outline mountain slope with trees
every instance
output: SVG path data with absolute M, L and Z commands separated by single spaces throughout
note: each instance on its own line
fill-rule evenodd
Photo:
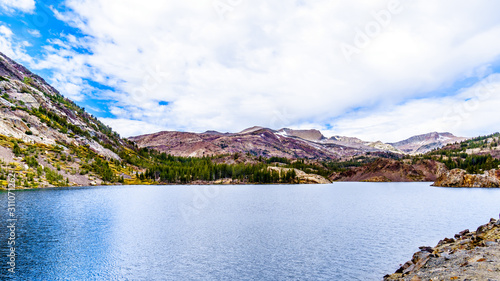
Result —
M 79 186 L 114 184 L 189 183 L 197 180 L 212 181 L 225 177 L 243 179 L 249 182 L 276 183 L 292 183 L 295 179 L 292 173 L 279 174 L 266 168 L 271 163 L 252 161 L 245 163 L 237 163 L 237 155 L 227 155 L 229 165 L 219 161 L 224 158 L 206 157 L 202 158 L 174 157 L 146 149 L 139 149 L 132 141 L 120 138 L 118 134 L 70 100 L 63 97 L 58 91 L 32 72 L 0 53 L 0 186 L 6 187 L 9 174 L 16 174 L 16 186 L 20 188 L 31 188 L 55 186 Z
M 70 100 L 64 97 L 40 77 L 0 53 L 0 186 L 6 187 L 9 174 L 16 174 L 16 185 L 20 188 L 31 188 L 55 186 L 80 186 L 114 184 L 263 183 L 307 183 L 307 178 L 314 182 L 328 182 L 327 178 L 337 181 L 418 181 L 431 180 L 443 173 L 443 169 L 462 168 L 468 173 L 480 173 L 498 167 L 500 159 L 498 134 L 462 141 L 449 134 L 433 134 L 418 136 L 393 145 L 367 142 L 354 138 L 336 136 L 328 139 L 316 130 L 269 129 L 256 126 L 236 134 L 211 132 L 201 134 L 177 132 L 165 132 L 125 139 Z M 401 152 L 409 147 L 418 147 L 417 151 L 422 151 L 422 146 L 439 148 L 425 154 L 411 155 Z

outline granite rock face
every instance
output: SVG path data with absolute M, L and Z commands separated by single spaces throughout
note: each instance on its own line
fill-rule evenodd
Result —
M 459 169 L 454 169 L 442 174 L 436 181 L 433 185 L 443 187 L 478 187 L 489 188 L 500 187 L 500 170 L 494 170 L 485 171 L 484 174 L 467 174 L 466 171 Z

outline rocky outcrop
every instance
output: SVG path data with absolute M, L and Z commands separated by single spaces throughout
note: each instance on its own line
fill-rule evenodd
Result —
M 500 187 L 500 170 L 495 170 L 485 171 L 484 174 L 469 174 L 464 170 L 458 169 L 454 169 L 441 175 L 432 186 L 447 187 L 480 187 L 487 188 Z
M 497 280 L 500 275 L 500 222 L 492 218 L 489 223 L 481 226 L 475 231 L 465 230 L 457 234 L 452 238 L 446 238 L 440 241 L 436 247 L 420 247 L 420 251 L 414 254 L 411 260 L 402 265 L 394 274 L 384 276 L 384 280 L 401 280 L 405 281 L 430 280 Z
M 315 174 L 309 174 L 302 171 L 298 169 L 294 169 L 295 171 L 297 183 L 304 184 L 327 184 L 331 183 L 329 180 L 319 175 Z M 293 169 L 291 168 L 273 167 L 268 167 L 269 170 L 278 171 L 281 175 L 281 173 L 285 173 Z
M 391 159 L 378 158 L 375 162 L 359 167 L 352 168 L 344 172 L 334 173 L 329 177 L 330 180 L 335 181 L 358 181 L 381 182 L 412 182 L 435 181 L 441 174 L 446 172 L 447 170 L 444 164 L 433 160 L 421 160 L 415 163 L 407 162 Z

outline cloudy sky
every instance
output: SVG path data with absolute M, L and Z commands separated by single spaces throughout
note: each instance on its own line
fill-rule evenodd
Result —
M 198 0 L 194 1 L 152 0 L 48 0 L 3 0 L 0 4 L 0 51 L 28 67 L 59 89 L 63 95 L 72 99 L 124 136 L 170 130 L 202 132 L 208 130 L 235 132 L 256 125 L 277 129 L 284 127 L 321 129 L 326 136 L 339 135 L 355 136 L 368 140 L 396 141 L 413 135 L 435 131 L 448 131 L 461 136 L 483 135 L 499 131 L 500 109 L 500 3 L 492 0 L 467 1 L 447 0 L 440 1 L 374 0 L 339 1 L 329 0 Z

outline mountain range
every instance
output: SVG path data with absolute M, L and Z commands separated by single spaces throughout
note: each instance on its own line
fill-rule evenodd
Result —
M 139 146 L 157 150 L 171 155 L 189 157 L 198 157 L 240 153 L 250 154 L 254 156 L 296 158 L 328 160 L 341 160 L 356 156 L 374 153 L 392 153 L 404 155 L 423 154 L 451 143 L 461 142 L 467 138 L 453 136 L 451 133 L 439 133 L 435 132 L 417 136 L 395 143 L 372 142 L 364 141 L 354 137 L 335 136 L 327 138 L 319 130 L 297 130 L 286 128 L 277 130 L 261 127 L 252 127 L 237 133 L 221 133 L 214 131 L 208 131 L 204 133 L 196 133 L 167 131 L 128 138 Z
M 471 174 L 498 167 L 500 163 L 500 134 L 468 140 L 449 133 L 432 133 L 415 136 L 395 143 L 371 142 L 354 137 L 340 136 L 325 137 L 319 130 L 273 129 L 256 126 L 237 133 L 224 133 L 213 131 L 198 133 L 168 131 L 132 137 L 125 139 L 73 102 L 62 95 L 42 78 L 0 52 L 0 187 L 7 185 L 8 175 L 16 173 L 16 185 L 28 188 L 55 186 L 81 186 L 110 184 L 197 183 L 322 183 L 334 181 L 432 181 L 450 169 L 461 168 Z

